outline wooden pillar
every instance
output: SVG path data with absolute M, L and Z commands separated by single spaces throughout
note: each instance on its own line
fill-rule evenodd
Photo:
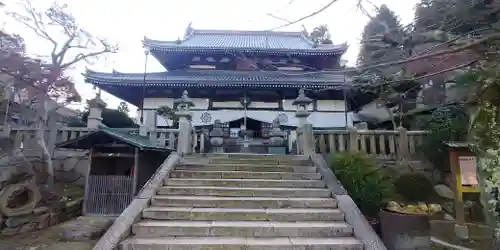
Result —
M 88 162 L 89 162 L 85 177 L 84 196 L 82 214 L 85 215 L 87 214 L 87 204 L 89 197 L 89 189 L 90 191 L 89 183 L 89 179 L 91 174 L 92 162 L 93 149 L 90 149 Z
M 138 178 L 140 174 L 139 167 L 140 163 L 139 159 L 139 148 L 135 148 L 134 151 L 134 160 L 133 171 L 131 171 L 133 174 L 133 182 L 132 195 L 134 196 L 137 194 L 138 190 L 137 191 L 138 183 Z

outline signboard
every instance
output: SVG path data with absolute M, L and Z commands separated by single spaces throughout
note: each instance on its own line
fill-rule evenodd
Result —
M 470 156 L 459 156 L 458 158 L 460 171 L 461 183 L 462 185 L 473 186 L 477 186 L 478 184 L 477 174 L 476 161 L 476 157 Z

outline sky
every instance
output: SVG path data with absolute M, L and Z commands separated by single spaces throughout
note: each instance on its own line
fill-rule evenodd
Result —
M 96 36 L 102 37 L 113 43 L 118 43 L 120 48 L 119 52 L 90 63 L 82 62 L 67 72 L 75 81 L 78 90 L 84 100 L 93 98 L 96 92 L 90 84 L 85 83 L 82 74 L 86 67 L 93 70 L 109 72 L 113 69 L 129 73 L 144 71 L 144 61 L 145 57 L 141 42 L 145 36 L 157 40 L 175 40 L 183 35 L 190 21 L 195 29 L 266 30 L 285 24 L 285 22 L 269 16 L 268 13 L 292 21 L 317 11 L 331 0 L 238 0 L 184 0 L 180 1 L 166 0 L 121 0 L 89 0 L 81 1 L 60 0 L 57 2 L 67 4 L 81 26 Z M 280 30 L 285 31 L 302 31 L 302 24 L 310 31 L 318 25 L 327 24 L 334 43 L 346 43 L 350 46 L 343 59 L 348 60 L 348 65 L 355 65 L 362 30 L 369 19 L 356 9 L 357 0 L 339 0 L 329 8 L 315 16 Z M 50 44 L 38 37 L 30 30 L 17 23 L 5 15 L 0 15 L 0 21 L 6 31 L 21 34 L 25 39 L 28 53 L 38 55 L 46 55 L 50 53 Z M 411 22 L 414 15 L 414 7 L 418 0 L 370 0 L 375 6 L 385 4 L 398 14 L 403 24 Z M 102 98 L 107 102 L 109 108 L 116 108 L 120 100 L 109 94 L 103 92 Z M 147 71 L 151 72 L 165 70 L 158 62 L 150 57 L 148 60 Z M 19 10 L 16 0 L 4 0 L 6 11 Z M 50 5 L 53 0 L 31 0 L 34 5 L 42 8 Z M 73 104 L 71 108 L 80 108 L 82 104 Z M 369 5 L 365 5 L 368 10 L 375 9 Z M 54 32 L 54 36 L 64 38 Z M 135 109 L 131 105 L 131 110 L 135 114 Z

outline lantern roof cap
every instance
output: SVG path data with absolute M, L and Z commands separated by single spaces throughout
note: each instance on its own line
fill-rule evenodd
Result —
M 305 94 L 305 90 L 300 88 L 298 97 L 292 102 L 292 105 L 310 105 L 308 104 L 312 103 L 312 99 L 308 97 Z
M 187 104 L 189 106 L 194 106 L 194 102 L 188 97 L 188 91 L 186 90 L 184 90 L 182 95 L 181 97 L 174 100 L 174 104 Z

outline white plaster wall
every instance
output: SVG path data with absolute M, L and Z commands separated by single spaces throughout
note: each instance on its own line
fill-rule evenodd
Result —
M 165 106 L 173 107 L 173 104 L 174 98 L 145 98 L 144 101 L 144 108 L 147 109 L 157 109 L 158 107 Z
M 158 107 L 165 106 L 173 107 L 174 105 L 174 100 L 177 98 L 145 98 L 144 101 L 144 108 L 147 109 L 157 109 Z M 199 109 L 207 109 L 209 105 L 209 99 L 201 98 L 191 98 L 194 104 L 194 108 Z
M 213 102 L 212 105 L 213 107 L 222 108 L 243 108 L 242 104 L 238 101 L 229 101 L 225 102 Z
M 279 103 L 277 102 L 254 102 L 252 101 L 249 106 L 251 108 L 279 108 Z
M 318 100 L 316 101 L 317 105 L 317 110 L 320 111 L 345 111 L 345 107 L 346 107 L 344 100 Z
M 283 107 L 285 111 L 295 111 L 297 110 L 296 106 L 292 105 L 292 104 L 294 100 L 295 99 L 290 99 L 292 100 L 283 100 Z M 312 103 L 308 106 L 308 110 L 312 111 L 313 110 L 313 106 Z

